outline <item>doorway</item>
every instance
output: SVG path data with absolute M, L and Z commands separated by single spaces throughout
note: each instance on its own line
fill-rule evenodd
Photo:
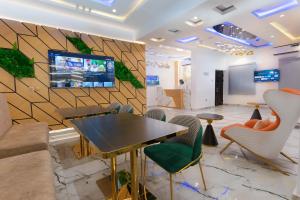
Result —
M 223 105 L 223 88 L 224 76 L 224 72 L 221 70 L 216 70 L 215 73 L 215 106 Z

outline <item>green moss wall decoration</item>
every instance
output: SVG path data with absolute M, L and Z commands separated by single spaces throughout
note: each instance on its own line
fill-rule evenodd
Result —
M 74 46 L 74 47 L 82 53 L 85 54 L 91 54 L 92 52 L 92 48 L 90 48 L 84 43 L 85 42 L 80 39 L 82 38 L 74 37 L 66 36 L 66 37 Z
M 23 78 L 27 77 L 32 78 L 35 76 L 34 69 L 34 60 L 30 59 L 26 56 L 14 45 L 12 49 L 2 48 L 0 48 L 0 67 L 2 68 L 12 75 L 18 78 Z
M 144 88 L 143 84 L 138 80 L 136 78 L 129 69 L 125 66 L 123 62 L 115 61 L 115 74 L 116 78 L 122 81 L 129 81 L 134 87 L 138 89 L 143 88 Z
M 124 63 L 119 61 L 115 61 L 115 77 L 121 81 L 129 81 L 136 89 L 144 88 L 143 84 L 139 81 L 125 65 Z M 82 53 L 85 54 L 91 54 L 93 49 L 88 47 L 81 39 L 82 38 L 75 37 L 71 37 L 67 36 L 67 38 L 74 46 L 74 47 Z

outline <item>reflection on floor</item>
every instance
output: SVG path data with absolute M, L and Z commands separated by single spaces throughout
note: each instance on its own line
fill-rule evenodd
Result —
M 180 200 L 197 200 L 201 199 L 236 200 L 240 199 L 245 200 L 262 200 L 269 199 L 276 200 L 292 198 L 292 192 L 296 183 L 296 170 L 297 166 L 288 161 L 284 158 L 280 157 L 274 161 L 291 174 L 290 176 L 285 176 L 278 172 L 272 170 L 266 165 L 255 159 L 251 154 L 235 145 L 233 145 L 222 155 L 219 154 L 220 149 L 226 145 L 227 141 L 219 136 L 219 131 L 222 127 L 232 123 L 247 121 L 253 112 L 253 107 L 233 106 L 222 106 L 217 108 L 205 109 L 197 111 L 166 110 L 168 120 L 174 116 L 182 114 L 188 114 L 195 115 L 199 113 L 208 112 L 216 113 L 224 115 L 224 120 L 214 122 L 213 125 L 220 144 L 216 147 L 210 147 L 204 146 L 203 168 L 207 184 L 208 190 L 204 192 L 198 166 L 191 167 L 175 177 L 175 199 Z M 96 183 L 97 180 L 110 174 L 109 161 L 100 159 L 100 157 L 94 156 L 80 160 L 76 160 L 73 155 L 71 149 L 74 141 L 51 146 L 51 151 L 55 168 L 57 197 L 58 200 L 63 200 L 67 199 L 74 200 L 94 200 L 105 199 L 103 194 L 99 189 Z M 167 173 L 152 162 L 148 161 L 147 187 L 160 199 L 169 199 L 169 177 Z M 300 129 L 294 129 L 283 150 L 294 159 L 298 161 L 298 145 Z M 125 169 L 129 169 L 129 161 L 125 162 L 124 155 L 118 158 L 118 170 Z M 271 118 L 269 109 L 261 109 L 262 118 Z M 202 125 L 206 127 L 206 122 L 202 120 Z

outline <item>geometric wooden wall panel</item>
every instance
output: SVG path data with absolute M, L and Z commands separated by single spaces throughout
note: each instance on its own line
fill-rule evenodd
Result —
M 118 61 L 123 61 L 126 65 L 141 82 L 145 83 L 146 72 L 145 71 L 145 47 L 144 45 L 127 42 L 85 34 L 77 33 L 65 30 L 8 20 L 4 19 L 0 19 L 0 48 L 11 48 L 15 42 L 23 54 L 30 58 L 34 58 L 35 78 L 30 78 L 18 79 L 14 77 L 0 67 L 0 93 L 6 93 L 14 124 L 23 123 L 29 123 L 35 121 L 47 122 L 51 129 L 59 129 L 72 126 L 68 120 L 62 120 L 60 115 L 55 110 L 59 108 L 76 107 L 91 105 L 95 105 L 106 106 L 113 102 L 118 102 L 122 104 L 129 104 L 133 106 L 135 114 L 143 114 L 146 109 L 146 89 L 136 89 L 128 82 L 121 82 L 116 79 L 116 88 L 107 88 L 59 89 L 49 89 L 49 82 L 48 49 L 64 50 L 71 52 L 78 53 L 78 51 L 66 38 L 66 36 L 79 37 L 87 44 L 89 48 L 93 48 L 93 54 L 97 55 L 112 56 Z

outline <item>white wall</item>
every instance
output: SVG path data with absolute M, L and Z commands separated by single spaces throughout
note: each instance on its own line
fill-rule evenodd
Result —
M 164 89 L 175 89 L 175 61 L 168 61 L 169 66 L 171 67 L 167 68 L 164 68 L 156 66 L 150 66 L 152 65 L 147 66 L 146 71 L 146 75 L 158 75 L 160 80 L 160 84 L 159 87 L 161 87 Z M 147 106 L 155 106 L 157 105 L 156 100 L 156 88 L 159 86 L 147 86 Z M 163 63 L 168 62 L 165 60 L 152 60 L 150 61 L 163 62 Z
M 257 70 L 273 69 L 278 68 L 278 57 L 273 56 L 273 49 L 268 48 L 266 49 L 260 49 L 255 51 L 254 55 L 250 56 L 245 56 L 241 57 L 237 56 L 231 56 L 229 55 L 225 57 L 224 62 L 225 69 L 228 69 L 228 66 L 241 65 L 255 62 L 257 65 Z M 246 104 L 251 101 L 258 102 L 263 102 L 263 94 L 266 90 L 271 89 L 277 89 L 278 87 L 278 83 L 276 82 L 256 83 L 256 94 L 254 95 L 228 95 L 228 71 L 225 71 L 224 76 L 224 104 Z
M 279 59 L 289 57 L 299 57 L 300 53 L 298 54 L 290 54 L 282 56 L 274 56 L 274 48 L 264 48 L 255 50 L 254 55 L 250 56 L 233 56 L 202 48 L 203 49 L 194 49 L 192 52 L 192 86 L 191 103 L 192 109 L 197 109 L 206 107 L 210 107 L 215 105 L 215 69 L 224 70 L 224 104 L 239 104 L 244 105 L 251 101 L 258 102 L 263 102 L 263 94 L 266 90 L 271 89 L 278 89 L 278 83 L 276 82 L 256 83 L 256 95 L 228 95 L 228 67 L 230 66 L 246 64 L 255 62 L 257 65 L 257 70 L 274 69 L 279 68 Z
M 192 66 L 191 89 L 191 105 L 192 109 L 198 109 L 206 107 L 210 107 L 215 105 L 215 69 L 224 69 L 223 59 L 225 54 L 207 49 L 201 48 L 197 49 L 193 49 L 191 59 L 192 57 Z

